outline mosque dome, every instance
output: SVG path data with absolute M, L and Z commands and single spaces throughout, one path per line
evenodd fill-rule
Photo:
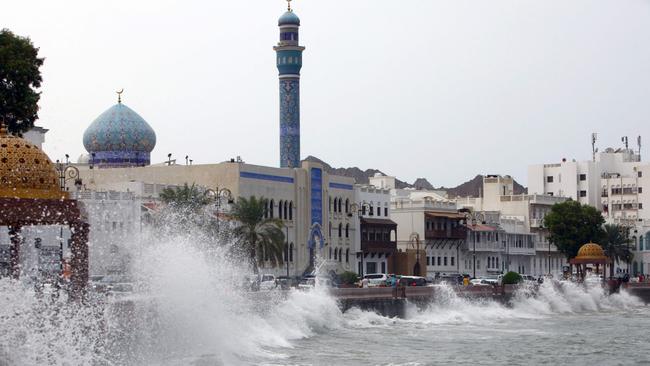
M 588 243 L 581 246 L 575 259 L 601 259 L 606 258 L 603 248 L 599 245 L 594 243 Z
M 58 173 L 47 155 L 35 145 L 20 137 L 9 135 L 4 127 L 0 125 L 0 197 L 7 198 L 50 199 L 58 199 L 67 198 L 67 194 L 60 189 L 58 181 Z
M 83 137 L 83 145 L 91 156 L 90 163 L 102 167 L 121 167 L 150 165 L 150 153 L 155 146 L 156 140 L 155 132 L 143 118 L 130 108 L 118 101 L 117 103 L 98 116 L 85 131 Z
M 279 18 L 278 23 L 279 26 L 286 25 L 295 25 L 299 26 L 300 24 L 300 20 L 298 16 L 292 11 L 287 11 Z

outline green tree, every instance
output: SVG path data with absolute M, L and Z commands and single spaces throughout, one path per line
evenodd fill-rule
M 600 212 L 594 207 L 587 205 L 583 205 L 576 201 L 570 200 L 565 202 L 556 204 L 552 207 L 551 212 L 545 216 L 544 223 L 545 227 L 549 229 L 549 241 L 557 247 L 560 252 L 564 254 L 567 259 L 574 258 L 577 254 L 579 249 L 582 245 L 590 242 L 599 243 L 603 237 L 603 231 L 602 227 L 604 220 Z
M 630 263 L 633 258 L 633 254 L 629 245 L 632 241 L 629 236 L 629 232 L 627 228 L 619 225 L 609 224 L 604 224 L 604 237 L 601 243 L 607 257 L 611 259 L 613 264 L 618 261 Z M 610 264 L 610 277 L 614 277 L 614 266 Z
M 170 205 L 176 208 L 193 210 L 194 211 L 199 210 L 211 202 L 211 199 L 200 189 L 194 184 L 190 186 L 186 183 L 181 187 L 167 187 L 161 191 L 159 196 L 163 203 Z
M 268 201 L 264 197 L 259 198 L 252 196 L 248 198 L 240 197 L 232 206 L 230 216 L 240 224 L 234 230 L 234 235 L 243 245 L 243 251 L 247 254 L 253 268 L 254 273 L 259 273 L 258 267 L 267 260 L 274 267 L 283 264 L 283 257 L 285 249 L 285 236 L 283 232 L 284 224 L 282 221 L 276 218 L 265 218 L 265 212 Z
M 0 122 L 4 121 L 9 131 L 16 134 L 24 132 L 33 127 L 34 123 L 38 118 L 38 102 L 41 94 L 35 90 L 41 86 L 42 79 L 39 68 L 43 65 L 44 58 L 38 58 L 38 48 L 35 48 L 29 38 L 17 36 L 7 29 L 1 29 L 0 34 Z

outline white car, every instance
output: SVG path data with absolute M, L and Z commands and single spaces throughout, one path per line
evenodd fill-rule
M 277 284 L 275 276 L 271 274 L 265 274 L 260 276 L 260 284 L 259 286 L 260 290 L 271 290 L 276 288 Z
M 363 276 L 363 278 L 368 280 L 368 287 L 376 287 L 380 286 L 385 285 L 388 278 L 386 274 L 380 273 L 378 274 L 367 274 Z

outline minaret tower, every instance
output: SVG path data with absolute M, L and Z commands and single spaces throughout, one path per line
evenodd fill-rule
M 278 23 L 280 30 L 280 39 L 275 49 L 277 57 L 277 66 L 279 73 L 280 119 L 280 166 L 287 168 L 299 167 L 300 163 L 300 95 L 299 91 L 300 73 L 302 65 L 302 52 L 305 48 L 298 45 L 300 20 L 290 7 L 291 0 L 287 0 L 288 4 L 287 11 L 279 18 Z

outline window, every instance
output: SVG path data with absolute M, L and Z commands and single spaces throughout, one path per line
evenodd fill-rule
M 366 215 L 366 208 L 365 201 L 363 205 L 362 203 L 362 215 Z
M 293 204 L 292 200 L 289 204 L 289 220 L 292 220 L 293 218 Z
M 579 196 L 582 197 L 586 197 L 587 195 L 587 194 L 586 190 L 582 190 L 579 192 Z
M 579 176 L 579 180 L 582 181 L 586 181 L 586 174 L 580 174 Z
M 338 230 L 338 237 L 341 238 L 342 236 L 342 223 L 339 223 Z
M 377 207 L 377 216 L 381 216 L 381 207 Z
M 440 266 L 441 264 L 441 258 L 439 255 L 437 258 L 437 265 Z
M 384 210 L 384 216 L 388 217 L 389 216 L 388 211 L 388 207 L 385 207 Z
M 333 223 L 329 222 L 329 236 L 331 239 L 332 235 L 332 224 Z
M 330 195 L 329 200 L 329 212 L 332 212 L 332 199 Z
M 332 249 L 330 246 L 329 251 L 329 259 L 332 259 Z
M 369 216 L 373 216 L 374 210 L 373 206 L 371 204 L 369 207 Z
M 346 249 L 346 263 L 349 263 L 349 249 Z
M 451 267 L 452 266 L 456 265 L 455 264 L 455 257 L 451 257 L 450 260 Z
M 339 256 L 339 262 L 342 262 L 342 248 L 339 248 L 339 253 L 338 258 Z
M 286 263 L 288 260 L 288 245 L 284 245 L 283 255 L 283 259 Z
M 638 209 L 643 209 L 643 207 L 642 203 L 638 203 Z
M 337 260 L 338 258 L 338 249 L 334 249 L 334 260 Z
M 553 183 L 553 176 L 547 176 L 546 180 L 548 184 L 549 183 Z
M 268 209 L 270 217 L 271 218 L 275 217 L 274 216 L 274 201 L 272 200 L 270 200 L 269 207 L 269 211 Z
M 642 192 L 642 187 L 638 187 L 637 191 L 640 195 Z
M 366 273 L 368 274 L 372 274 L 376 273 L 376 262 L 367 262 L 366 265 L 367 265 L 366 269 L 367 269 Z
M 499 266 L 499 259 L 497 256 L 496 261 L 496 266 L 494 267 L 498 268 Z
M 386 262 L 381 262 L 381 273 L 386 273 Z
M 345 213 L 348 213 L 349 211 L 349 199 L 346 199 L 345 204 Z
M 447 257 L 446 256 L 442 259 L 444 259 L 443 264 L 445 266 L 447 266 Z
M 638 171 L 638 177 L 641 178 L 642 178 L 643 174 L 642 176 L 642 171 Z

